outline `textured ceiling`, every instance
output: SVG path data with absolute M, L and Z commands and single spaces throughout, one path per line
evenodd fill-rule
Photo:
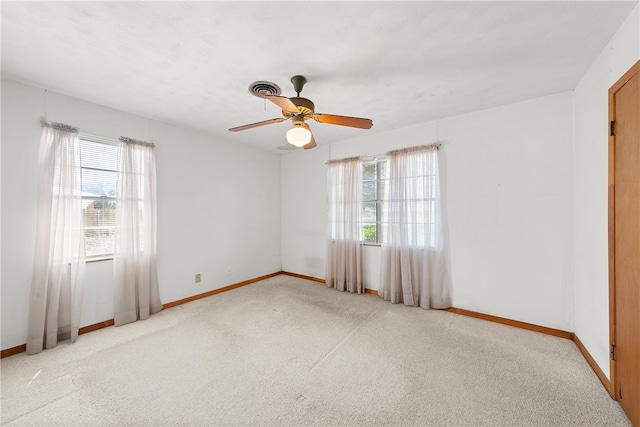
M 232 134 L 227 128 L 281 116 L 278 107 L 248 93 L 249 84 L 259 79 L 278 83 L 284 96 L 295 96 L 289 78 L 300 73 L 309 80 L 301 95 L 314 101 L 317 112 L 372 118 L 374 126 L 370 131 L 310 122 L 319 145 L 527 99 L 572 89 L 638 1 L 442 2 L 2 2 L 2 72 L 4 77 L 171 123 L 203 130 L 221 139 L 272 150 L 284 143 L 289 121 Z

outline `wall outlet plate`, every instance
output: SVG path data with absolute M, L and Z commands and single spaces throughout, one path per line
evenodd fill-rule
M 200 283 L 201 281 L 201 274 L 196 274 L 195 277 L 195 283 Z

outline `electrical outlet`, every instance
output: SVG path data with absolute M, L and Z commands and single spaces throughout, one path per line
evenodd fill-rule
M 196 274 L 195 277 L 195 283 L 200 283 L 201 281 L 201 274 Z

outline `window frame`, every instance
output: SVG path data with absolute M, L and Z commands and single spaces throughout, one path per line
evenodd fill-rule
M 79 141 L 114 146 L 116 147 L 120 144 L 118 140 L 89 134 L 79 133 L 78 136 Z M 87 249 L 85 244 L 85 254 L 87 263 L 111 260 L 114 258 L 113 250 L 109 253 L 91 255 L 87 254 Z M 95 197 L 82 195 L 81 197 L 83 202 L 87 200 L 97 201 L 98 200 L 108 200 L 114 203 L 116 202 L 117 194 L 112 197 L 108 196 Z M 103 172 L 118 172 L 116 163 L 116 169 L 105 169 L 83 166 L 82 159 L 82 155 L 80 164 L 81 170 L 81 177 L 84 170 L 89 170 Z M 83 229 L 85 233 L 85 242 L 87 229 L 86 217 L 83 211 Z M 115 234 L 115 223 L 113 229 Z

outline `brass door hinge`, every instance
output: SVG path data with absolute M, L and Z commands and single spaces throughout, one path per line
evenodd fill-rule
M 611 344 L 610 349 L 610 359 L 614 361 L 616 360 L 616 346 L 615 344 Z
M 610 121 L 610 136 L 615 136 L 615 121 Z

